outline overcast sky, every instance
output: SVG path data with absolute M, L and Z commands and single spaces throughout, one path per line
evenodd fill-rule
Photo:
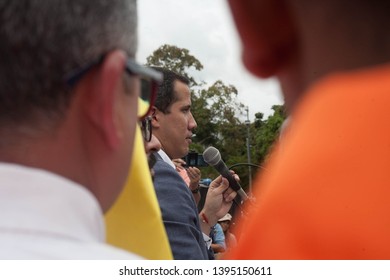
M 240 42 L 225 0 L 138 0 L 139 26 L 139 45 L 137 58 L 140 63 L 146 63 L 146 57 L 163 44 L 168 44 L 187 49 L 203 64 L 204 68 L 199 74 L 199 79 L 204 81 L 209 85 L 219 79 L 225 83 L 234 85 L 238 90 L 238 100 L 249 107 L 250 120 L 253 121 L 255 112 L 262 112 L 266 117 L 273 112 L 271 109 L 272 105 L 283 103 L 279 85 L 274 79 L 261 80 L 251 75 L 242 65 L 240 55 Z

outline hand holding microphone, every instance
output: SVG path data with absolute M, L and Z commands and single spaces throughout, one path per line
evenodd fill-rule
M 241 187 L 239 183 L 237 182 L 224 162 L 221 157 L 219 150 L 214 147 L 210 146 L 203 153 L 203 157 L 205 162 L 214 167 L 223 177 L 227 179 L 231 188 L 238 193 L 243 201 L 247 200 L 248 198 L 247 194 L 245 192 Z

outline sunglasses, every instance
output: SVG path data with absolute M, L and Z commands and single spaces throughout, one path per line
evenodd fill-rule
M 138 76 L 140 79 L 140 96 L 138 99 L 138 111 L 137 115 L 139 119 L 143 120 L 150 112 L 155 101 L 158 84 L 160 84 L 163 78 L 163 74 L 153 69 L 143 66 L 139 64 L 133 59 L 129 58 L 126 63 L 125 69 L 128 74 Z M 71 72 L 69 75 L 67 75 L 65 80 L 68 86 L 72 87 L 76 85 L 86 73 L 94 67 L 102 63 L 105 57 L 103 54 L 99 59 Z
M 145 142 L 150 142 L 152 137 L 152 127 L 151 123 L 152 119 L 152 116 L 148 116 L 143 119 L 142 120 L 140 123 L 141 130 L 143 138 Z

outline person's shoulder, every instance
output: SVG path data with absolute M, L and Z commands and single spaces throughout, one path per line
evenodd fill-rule
M 103 243 L 98 243 L 96 244 L 85 244 L 85 250 L 79 250 L 80 254 L 80 257 L 87 259 L 114 259 L 129 260 L 144 259 L 144 258 L 134 253 L 126 251 L 116 247 Z M 85 252 L 85 254 L 80 252 L 84 252 L 83 251 Z
M 214 226 L 215 229 L 222 231 L 222 228 L 220 224 L 218 223 L 217 222 Z
M 162 182 L 166 182 L 166 180 L 176 182 L 180 184 L 185 184 L 184 180 L 181 177 L 177 170 L 173 168 L 170 164 L 166 162 L 160 157 L 156 157 L 156 162 L 154 166 L 153 165 L 154 175 L 154 182 L 157 183 Z
M 176 170 L 161 158 L 157 158 L 156 156 L 156 161 L 153 167 L 153 169 L 159 168 L 163 168 L 162 169 L 168 168 L 168 170 L 176 171 Z
M 154 178 L 153 183 L 158 195 L 170 196 L 176 196 L 176 200 L 180 197 L 185 197 L 189 200 L 192 195 L 187 185 L 179 173 L 168 164 L 163 162 L 161 165 L 153 167 L 154 173 Z M 160 192 L 164 192 L 164 194 L 160 194 Z
M 102 242 L 84 242 L 80 240 L 75 241 L 70 239 L 49 237 L 45 236 L 35 236 L 34 238 L 35 242 L 31 242 L 33 238 L 25 237 L 11 237 L 7 238 L 7 235 L 2 235 L 0 241 L 0 246 L 2 249 L 0 252 L 0 259 L 34 259 L 38 260 L 42 259 L 63 260 L 110 260 L 124 260 L 143 259 L 141 256 L 121 249 Z M 17 240 L 17 247 L 14 242 Z

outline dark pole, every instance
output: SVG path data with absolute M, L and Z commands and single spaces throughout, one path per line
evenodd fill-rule
M 251 164 L 250 145 L 250 126 L 249 113 L 249 109 L 247 106 L 246 110 L 247 114 L 247 119 L 245 122 L 245 123 L 247 127 L 247 136 L 246 140 L 247 152 L 247 157 L 249 165 L 248 166 L 249 185 L 249 192 L 251 195 L 252 191 L 252 183 Z

